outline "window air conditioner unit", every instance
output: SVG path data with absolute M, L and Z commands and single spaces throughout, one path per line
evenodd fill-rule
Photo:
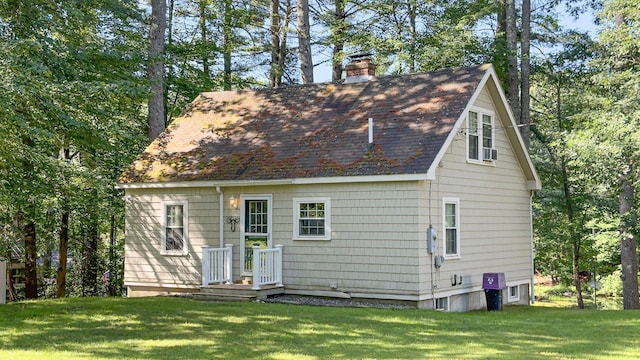
M 497 160 L 497 149 L 487 148 L 483 148 L 483 160 L 486 161 L 493 161 Z

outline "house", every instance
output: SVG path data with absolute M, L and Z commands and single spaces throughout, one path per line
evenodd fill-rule
M 216 286 L 278 289 L 286 294 L 292 294 L 405 302 L 421 308 L 460 311 L 485 308 L 483 273 L 504 273 L 507 288 L 503 297 L 505 303 L 527 304 L 532 293 L 532 240 L 531 195 L 541 186 L 491 64 L 399 76 L 375 77 L 375 65 L 365 58 L 348 64 L 346 81 L 266 89 L 202 93 L 140 156 L 122 176 L 118 186 L 126 191 L 125 285 L 129 296 L 203 292 Z

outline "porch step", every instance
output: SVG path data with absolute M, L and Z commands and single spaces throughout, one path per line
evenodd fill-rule
M 202 287 L 199 293 L 194 293 L 193 295 L 195 299 L 207 301 L 248 301 L 263 300 L 270 296 L 284 293 L 284 287 L 279 287 L 272 285 L 262 285 L 259 290 L 252 289 L 252 285 L 242 284 L 218 284 L 206 287 Z

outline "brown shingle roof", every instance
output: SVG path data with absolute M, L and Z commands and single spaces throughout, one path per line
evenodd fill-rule
M 460 115 L 467 105 L 489 67 L 485 65 L 423 73 L 379 78 L 371 82 L 347 84 L 326 83 L 268 89 L 204 93 L 197 97 L 184 114 L 173 122 L 144 152 L 121 177 L 121 183 L 169 182 L 203 180 L 259 180 L 361 175 L 406 174 L 426 173 Z M 374 121 L 374 145 L 371 149 L 368 144 L 368 120 L 371 116 Z

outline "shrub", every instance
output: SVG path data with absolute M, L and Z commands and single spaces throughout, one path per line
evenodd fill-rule
M 619 270 L 615 270 L 614 272 L 608 275 L 604 276 L 599 280 L 600 284 L 598 291 L 599 294 L 609 296 L 622 296 L 622 282 L 620 277 L 622 272 Z

